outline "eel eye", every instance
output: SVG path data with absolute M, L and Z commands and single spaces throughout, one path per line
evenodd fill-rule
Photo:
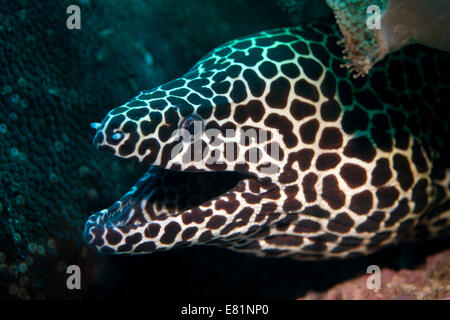
M 113 134 L 112 137 L 113 140 L 117 141 L 121 140 L 124 136 L 123 132 L 117 132 Z
M 187 118 L 182 122 L 182 126 L 181 126 L 183 133 L 183 135 L 187 134 L 189 136 L 189 140 L 191 140 L 191 141 L 196 139 L 202 134 L 204 125 L 203 121 L 200 117 L 196 115 L 192 115 Z

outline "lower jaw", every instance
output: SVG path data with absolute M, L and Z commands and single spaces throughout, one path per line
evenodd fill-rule
M 198 206 L 228 191 L 237 185 L 236 184 L 249 176 L 234 172 L 188 172 L 168 170 L 152 166 L 138 181 L 130 190 L 111 206 L 105 209 L 91 215 L 88 221 L 97 225 L 110 226 L 127 226 L 132 227 L 148 223 L 155 220 L 163 220 L 169 216 L 181 214 L 185 211 Z M 158 209 L 155 213 L 155 208 Z

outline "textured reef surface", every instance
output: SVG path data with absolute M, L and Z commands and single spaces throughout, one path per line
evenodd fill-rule
M 314 292 L 310 292 L 301 299 L 312 300 L 320 299 L 327 300 L 344 300 L 348 299 L 369 300 L 386 300 L 437 299 L 450 300 L 450 250 L 446 250 L 442 252 L 428 257 L 426 262 L 413 270 L 404 269 L 397 271 L 392 270 L 388 268 L 382 269 L 380 275 L 382 284 L 378 290 L 367 290 L 367 281 L 370 275 L 361 276 L 351 280 L 346 281 L 334 287 L 323 293 Z
M 449 246 L 442 239 L 430 243 L 394 247 L 371 256 L 345 261 L 298 262 L 284 259 L 258 259 L 216 248 L 199 247 L 138 257 L 104 257 L 89 250 L 82 241 L 82 231 L 87 214 L 108 206 L 121 196 L 147 168 L 96 151 L 92 144 L 93 131 L 88 124 L 99 119 L 114 106 L 119 105 L 144 88 L 151 88 L 181 75 L 209 50 L 228 40 L 266 29 L 297 24 L 333 14 L 324 2 L 312 1 L 178 0 L 99 1 L 32 1 L 3 1 L 0 5 L 0 285 L 0 298 L 37 299 L 60 298 L 125 298 L 156 297 L 160 298 L 211 297 L 298 298 L 311 290 L 323 291 L 340 282 L 362 274 L 368 265 L 374 263 L 394 269 L 418 267 L 431 251 L 436 252 Z M 67 265 L 79 265 L 82 271 L 82 290 L 68 290 L 66 286 Z M 66 7 L 77 3 L 81 9 L 81 30 L 67 30 L 66 25 Z

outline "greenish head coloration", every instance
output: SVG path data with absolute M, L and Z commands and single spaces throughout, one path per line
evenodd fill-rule
M 343 67 L 336 27 L 321 25 L 270 30 L 229 42 L 210 52 L 183 76 L 152 90 L 142 92 L 124 105 L 110 111 L 102 122 L 93 126 L 96 130 L 94 146 L 118 156 L 149 164 L 150 168 L 131 190 L 112 206 L 92 215 L 86 223 L 84 236 L 90 246 L 103 253 L 147 253 L 196 244 L 216 245 L 261 256 L 287 256 L 298 259 L 312 259 L 353 256 L 369 253 L 385 245 L 417 237 L 442 235 L 449 232 L 449 142 L 442 137 L 449 137 L 447 104 L 450 99 L 450 80 L 443 70 L 450 70 L 450 57 L 422 47 L 411 47 L 396 53 L 375 67 L 366 78 L 353 79 Z

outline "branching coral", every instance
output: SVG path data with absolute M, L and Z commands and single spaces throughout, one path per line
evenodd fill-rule
M 367 16 L 367 8 L 372 5 L 376 5 L 380 8 L 380 12 L 385 11 L 387 0 L 327 0 L 327 4 L 333 9 L 337 22 L 344 38 L 341 44 L 345 44 L 344 57 L 348 62 L 345 66 L 356 72 L 355 77 L 367 74 L 374 64 L 384 58 L 388 51 L 380 30 L 376 29 L 369 29 L 366 24 Z
M 344 37 L 342 44 L 345 44 L 344 57 L 348 62 L 345 66 L 356 72 L 355 77 L 367 74 L 375 63 L 381 60 L 389 53 L 395 51 L 408 44 L 418 43 L 442 50 L 450 51 L 450 25 L 445 21 L 450 13 L 450 0 L 444 0 L 326 0 L 327 4 L 333 9 L 337 22 Z M 372 29 L 368 27 L 369 16 L 380 13 L 380 26 Z M 380 9 L 378 13 L 372 12 L 369 7 L 375 5 Z

